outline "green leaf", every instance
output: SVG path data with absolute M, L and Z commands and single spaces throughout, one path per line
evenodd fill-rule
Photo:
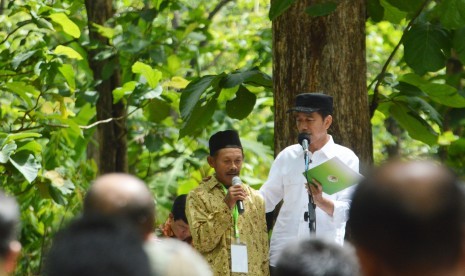
M 407 13 L 403 11 L 402 11 L 388 3 L 387 0 L 380 0 L 381 5 L 384 9 L 384 20 L 386 20 L 390 22 L 395 24 L 399 24 L 407 17 Z
M 179 106 L 180 110 L 181 116 L 184 119 L 188 118 L 190 114 L 191 114 L 201 98 L 202 94 L 206 92 L 209 87 L 216 81 L 220 78 L 224 78 L 224 74 L 220 75 L 208 75 L 197 79 L 191 82 L 182 92 Z
M 271 77 L 256 68 L 252 68 L 254 69 L 244 71 L 242 70 L 238 70 L 234 72 L 227 75 L 221 82 L 221 88 L 231 88 L 239 85 L 244 83 L 256 86 L 272 87 L 272 82 Z
M 51 183 L 53 187 L 57 188 L 63 195 L 66 195 L 72 193 L 75 187 L 71 180 L 68 179 L 64 177 L 61 173 L 56 170 L 50 170 L 52 171 L 47 171 L 44 173 L 44 177 L 50 180 Z
M 367 10 L 368 14 L 373 21 L 376 22 L 380 22 L 384 17 L 384 9 L 380 2 L 380 0 L 367 0 Z
M 451 156 L 459 156 L 461 157 L 465 152 L 465 139 L 463 138 L 459 138 L 459 139 L 451 143 L 449 148 L 448 150 L 448 154 Z
M 35 141 L 30 141 L 17 149 L 16 152 L 24 151 L 28 151 L 33 153 L 36 154 L 41 154 L 42 150 L 43 150 L 42 145 Z
M 416 24 L 406 33 L 403 41 L 404 47 L 404 54 L 406 62 L 414 71 L 420 75 L 422 75 L 427 72 L 434 72 L 445 67 L 447 59 L 446 53 L 449 53 L 450 49 L 450 39 L 446 31 L 440 27 L 429 24 Z
M 36 96 L 40 94 L 40 92 L 36 90 L 36 88 L 30 85 L 26 85 L 25 83 L 21 82 L 11 82 L 4 84 L 5 88 L 6 88 L 13 93 L 17 95 L 26 103 L 28 108 L 32 108 L 34 104 L 32 100 L 30 95 L 26 94 L 29 93 L 33 95 L 31 96 Z
M 49 16 L 53 22 L 61 26 L 64 32 L 71 36 L 75 38 L 79 38 L 81 34 L 79 27 L 71 20 L 68 17 L 65 13 L 54 13 Z
M 23 151 L 10 157 L 10 161 L 13 165 L 26 179 L 30 184 L 37 176 L 38 172 L 41 167 L 40 163 L 35 159 L 34 155 L 31 154 L 25 151 Z
M 74 71 L 73 67 L 69 64 L 62 64 L 58 69 L 59 71 L 63 76 L 66 80 L 71 90 L 74 91 L 76 88 L 75 78 Z
M 37 52 L 40 50 L 31 50 L 33 51 L 24 52 L 20 53 L 13 57 L 12 62 L 12 68 L 16 70 L 20 64 L 28 59 L 32 56 Z
M 441 84 L 429 82 L 423 79 L 419 76 L 415 74 L 406 74 L 399 79 L 404 82 L 415 86 L 422 90 L 425 93 L 434 101 L 447 106 L 458 108 L 465 107 L 465 98 L 458 93 L 457 89 L 453 87 L 446 84 Z
M 162 76 L 162 74 L 159 70 L 155 69 L 144 63 L 140 62 L 136 62 L 132 67 L 132 72 L 137 74 L 141 74 L 147 81 L 150 87 L 154 88 L 158 85 L 160 80 Z
M 130 82 L 126 82 L 122 87 L 117 88 L 113 90 L 113 104 L 117 103 L 126 95 L 127 95 L 131 94 L 134 90 L 137 84 L 137 82 L 133 81 L 128 81 Z
M 455 31 L 453 41 L 453 47 L 455 50 L 462 64 L 465 64 L 465 28 L 461 28 L 461 29 Z
M 178 56 L 174 55 L 172 55 L 167 58 L 167 63 L 168 69 L 171 74 L 171 75 L 175 75 L 177 71 L 181 68 L 181 60 Z
M 439 103 L 450 107 L 461 108 L 465 107 L 465 98 L 458 93 L 457 89 L 451 86 L 444 84 L 431 83 L 422 86 L 421 89 L 430 96 L 431 99 Z
M 399 83 L 393 87 L 393 88 L 397 89 L 400 93 L 402 95 L 413 97 L 417 97 L 426 96 L 426 95 L 421 89 L 416 86 L 403 81 L 399 81 Z
M 92 25 L 95 29 L 96 27 L 97 32 L 104 37 L 109 38 L 107 39 L 112 39 L 115 35 L 116 33 L 114 29 L 112 28 L 103 26 L 96 23 L 92 23 Z
M 237 91 L 236 96 L 233 100 L 226 102 L 226 111 L 228 115 L 232 118 L 241 120 L 247 117 L 252 111 L 255 105 L 256 101 L 256 95 L 252 93 L 246 88 L 244 86 L 240 86 L 239 90 Z
M 147 148 L 149 152 L 153 153 L 154 152 L 159 152 L 162 148 L 164 143 L 162 138 L 160 136 L 151 134 L 149 135 L 147 135 L 144 140 L 144 144 Z
M 402 96 L 400 97 L 396 97 L 395 96 L 394 101 L 398 101 L 396 102 L 402 101 L 406 103 L 410 110 L 414 110 L 418 113 L 421 111 L 428 115 L 429 120 L 430 119 L 440 126 L 442 126 L 442 123 L 443 119 L 440 113 L 432 106 L 426 101 L 419 97 L 412 96 L 406 97 L 407 96 Z
M 272 22 L 275 19 L 287 10 L 296 0 L 272 0 L 271 2 L 269 14 L 269 18 Z
M 31 13 L 32 17 L 32 21 L 40 28 L 48 29 L 54 31 L 55 31 L 52 24 L 50 22 L 43 18 L 39 17 L 32 12 Z
M 403 103 L 395 103 L 390 106 L 390 113 L 399 124 L 403 128 L 407 131 L 412 138 L 423 142 L 431 146 L 436 144 L 438 135 L 427 122 L 416 113 Z
M 145 106 L 143 111 L 145 118 L 152 122 L 159 123 L 169 116 L 170 115 L 171 107 L 168 103 L 162 100 L 158 99 L 152 99 L 150 103 L 146 106 Z
M 411 13 L 413 13 L 419 10 L 419 9 L 425 1 L 426 0 L 407 0 L 409 1 L 403 0 L 387 0 L 389 3 L 400 10 Z
M 452 29 L 457 29 L 463 27 L 465 24 L 465 2 L 462 0 L 444 0 L 440 1 L 437 7 L 439 16 L 440 16 L 441 23 L 445 28 Z
M 37 138 L 42 136 L 42 134 L 38 133 L 27 132 L 24 132 L 20 133 L 10 134 L 7 136 L 6 143 L 10 143 L 8 142 L 19 140 L 31 138 Z
M 327 2 L 323 3 L 320 3 L 314 4 L 310 6 L 305 10 L 308 15 L 315 17 L 328 15 L 335 11 L 338 5 L 338 3 L 332 2 Z
M 184 120 L 183 119 L 183 124 L 180 130 L 180 138 L 193 134 L 196 131 L 200 129 L 204 129 L 208 123 L 211 119 L 216 109 L 217 104 L 216 97 L 215 97 L 204 105 L 198 103 L 194 108 L 191 114 Z
M 14 142 L 10 142 L 4 146 L 3 147 L 0 152 L 0 163 L 4 163 L 4 164 L 8 162 L 10 157 L 14 152 L 16 150 L 17 146 Z
M 161 85 L 159 85 L 152 89 L 148 90 L 141 98 L 142 99 L 154 99 L 159 98 L 163 91 L 163 89 Z
M 82 60 L 83 58 L 77 51 L 70 47 L 65 46 L 61 45 L 59 45 L 55 48 L 54 53 L 57 55 L 63 55 L 68 57 L 69 58 L 73 59 Z

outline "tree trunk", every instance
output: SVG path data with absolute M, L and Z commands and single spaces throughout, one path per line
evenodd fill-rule
M 97 162 L 99 169 L 99 174 L 111 172 L 126 172 L 128 167 L 127 162 L 127 146 L 126 123 L 125 116 L 127 112 L 125 105 L 121 102 L 113 105 L 113 100 L 112 91 L 119 86 L 121 81 L 119 71 L 116 69 L 110 78 L 104 79 L 102 75 L 104 67 L 111 60 L 95 60 L 96 54 L 109 44 L 108 39 L 100 35 L 92 25 L 94 23 L 102 25 L 113 16 L 112 0 L 85 0 L 85 2 L 88 18 L 88 24 L 90 41 L 99 45 L 96 49 L 90 50 L 88 60 L 90 66 L 93 71 L 94 81 L 98 83 L 96 87 L 99 94 L 99 98 L 97 104 L 97 120 L 100 121 L 110 118 L 118 118 L 108 123 L 99 124 L 97 130 L 97 138 L 99 150 Z
M 275 116 L 275 154 L 287 146 L 297 142 L 297 132 L 295 123 L 286 111 L 294 105 L 294 97 L 298 94 L 304 92 L 321 92 L 334 97 L 334 106 L 333 122 L 330 132 L 336 142 L 352 149 L 360 159 L 362 172 L 373 164 L 372 136 L 366 82 L 365 30 L 366 9 L 364 0 L 340 0 L 336 10 L 327 16 L 312 17 L 305 12 L 308 7 L 318 2 L 309 0 L 301 0 L 295 2 L 287 11 L 273 21 L 272 29 L 273 33 L 273 69 Z

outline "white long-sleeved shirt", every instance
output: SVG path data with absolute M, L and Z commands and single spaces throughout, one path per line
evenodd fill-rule
M 306 178 L 302 175 L 305 169 L 304 154 L 301 145 L 297 144 L 288 147 L 279 153 L 272 165 L 268 178 L 259 191 L 265 199 L 266 213 L 274 210 L 276 205 L 283 199 L 283 203 L 272 232 L 270 248 L 270 265 L 275 267 L 280 253 L 289 242 L 299 239 L 308 238 L 310 235 L 308 223 L 304 219 L 304 213 L 308 211 L 308 194 L 305 188 Z M 354 186 L 353 186 L 331 195 L 323 193 L 324 197 L 333 201 L 334 205 L 333 217 L 329 215 L 319 208 L 316 208 L 316 236 L 334 241 L 342 245 L 344 240 L 345 229 Z M 355 171 L 359 172 L 359 159 L 352 150 L 335 143 L 330 135 L 330 140 L 319 150 L 309 154 L 311 162 L 309 168 L 314 167 L 335 156 Z

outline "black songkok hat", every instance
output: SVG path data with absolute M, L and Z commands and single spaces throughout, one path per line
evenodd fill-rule
M 332 115 L 333 111 L 333 99 L 331 96 L 320 93 L 303 93 L 296 96 L 295 101 L 295 106 L 287 111 L 288 113 L 292 111 L 308 113 L 319 111 L 325 111 Z
M 239 138 L 238 132 L 234 130 L 226 130 L 224 131 L 220 131 L 216 133 L 210 137 L 209 142 L 210 156 L 213 156 L 215 153 L 217 151 L 224 148 L 242 148 L 241 142 Z

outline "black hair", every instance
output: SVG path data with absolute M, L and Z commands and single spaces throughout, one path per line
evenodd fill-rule
M 352 247 L 343 247 L 335 243 L 318 239 L 307 239 L 288 244 L 279 257 L 276 267 L 276 276 L 322 276 L 326 275 L 337 276 L 350 276 L 359 275 L 359 266 Z
M 50 276 L 82 276 L 80 275 L 93 276 L 109 275 L 118 276 L 150 276 L 150 267 L 148 258 L 143 248 L 143 240 L 134 227 L 122 220 L 103 216 L 86 216 L 78 218 L 74 221 L 66 228 L 60 231 L 55 237 L 51 248 L 48 254 L 45 265 L 45 275 Z
M 188 223 L 185 211 L 186 202 L 187 194 L 182 194 L 178 196 L 177 196 L 174 201 L 171 210 L 171 212 L 173 216 L 174 221 L 181 219 L 186 223 Z
M 354 194 L 349 214 L 349 225 L 353 241 L 356 246 L 363 248 L 381 260 L 394 271 L 409 271 L 413 269 L 437 269 L 451 267 L 459 260 L 462 250 L 465 213 L 465 196 L 459 185 L 458 178 L 447 168 L 434 169 L 427 167 L 423 171 L 429 170 L 428 177 L 405 176 L 407 170 L 419 167 L 407 167 L 403 170 L 398 169 L 409 164 L 405 162 L 397 162 L 382 166 L 366 177 L 358 186 Z

